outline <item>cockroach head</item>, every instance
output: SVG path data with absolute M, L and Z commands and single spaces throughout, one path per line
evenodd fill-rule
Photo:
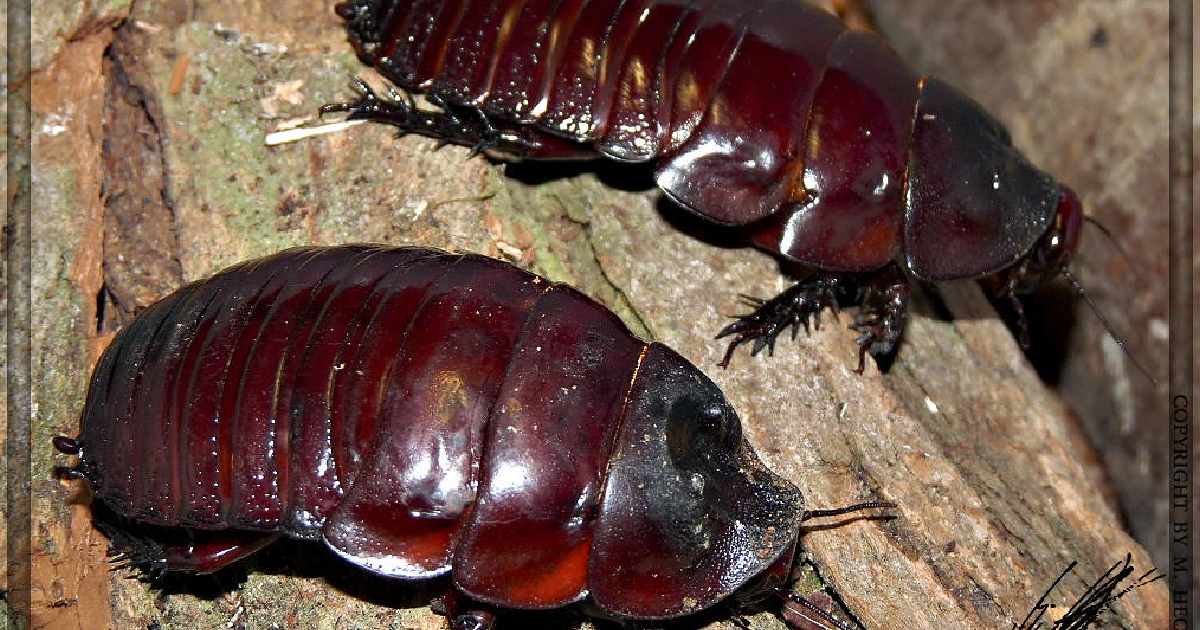
M 722 600 L 768 569 L 795 546 L 805 506 L 799 490 L 785 479 L 774 474 L 757 456 L 742 432 L 739 419 L 716 385 L 686 359 L 657 342 L 647 348 L 628 394 L 613 456 L 610 461 L 593 547 L 588 574 L 594 602 L 610 613 L 632 618 L 657 619 L 698 612 Z
M 375 54 L 382 37 L 382 31 L 386 15 L 385 3 L 380 0 L 346 0 L 335 5 L 335 11 L 338 16 L 345 20 L 351 43 L 363 63 L 371 64 L 375 63 Z
M 1000 283 L 1012 292 L 1021 293 L 1031 292 L 1063 275 L 1079 246 L 1081 229 L 1085 219 L 1082 205 L 1076 193 L 1068 187 L 1060 185 L 1060 198 L 1054 218 L 1048 230 L 1019 263 L 998 274 Z
M 1111 322 L 1103 313 L 1068 267 L 1079 246 L 1082 226 L 1085 221 L 1092 223 L 1112 240 L 1112 234 L 1103 226 L 1084 215 L 1082 204 L 1074 191 L 1065 186 L 1060 186 L 1060 198 L 1054 219 L 1049 229 L 1021 261 L 984 281 L 987 288 L 998 297 L 1006 297 L 1015 301 L 1015 294 L 1030 292 L 1062 276 L 1068 281 L 1074 291 L 1096 315 L 1110 336 L 1126 354 L 1134 365 L 1153 383 L 1158 382 L 1131 352 L 1125 339 L 1117 333 Z M 1028 346 L 1028 335 L 1026 322 L 1018 309 L 1022 346 Z
M 1060 199 L 1054 221 L 1044 237 L 1039 241 L 1031 255 L 1033 262 L 1033 273 L 1041 273 L 1043 283 L 1059 275 L 1067 266 L 1079 247 L 1081 229 L 1084 218 L 1082 205 L 1076 193 L 1066 186 L 1062 186 Z

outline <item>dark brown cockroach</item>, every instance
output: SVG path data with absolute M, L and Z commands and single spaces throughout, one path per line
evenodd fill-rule
M 862 307 L 852 327 L 859 332 L 859 372 L 867 351 L 878 358 L 892 353 L 906 324 L 911 282 L 983 278 L 998 297 L 1013 298 L 1063 272 L 1078 244 L 1083 212 L 1076 194 L 1030 164 L 1012 144 L 1008 132 L 977 103 L 939 79 L 914 73 L 877 35 L 849 30 L 831 14 L 794 0 L 349 0 L 336 5 L 359 57 L 407 92 L 424 93 L 441 111 L 421 111 L 404 98 L 379 99 L 363 84 L 359 101 L 324 108 L 509 157 L 533 159 L 577 159 L 603 156 L 626 162 L 655 162 L 657 184 L 674 202 L 711 221 L 736 228 L 751 243 L 815 272 L 772 300 L 753 300 L 755 310 L 724 329 L 719 336 L 733 336 L 723 366 L 740 343 L 754 341 L 754 352 L 773 347 L 780 331 L 798 328 L 838 299 L 857 300 Z
M 468 603 L 457 605 L 456 628 L 491 619 L 491 608 L 546 609 L 589 600 L 599 615 L 623 619 L 669 619 L 703 610 L 731 596 L 777 592 L 789 572 L 802 520 L 888 505 L 874 502 L 833 510 L 806 510 L 800 491 L 765 468 L 742 435 L 738 417 L 714 384 L 676 352 L 633 336 L 615 315 L 579 292 L 493 259 L 421 248 L 345 247 L 296 249 L 239 265 L 180 289 L 147 309 L 116 337 L 94 371 L 78 438 L 57 437 L 54 447 L 81 460 L 64 474 L 87 479 L 98 502 L 97 523 L 124 557 L 145 572 L 214 572 L 282 536 L 322 542 L 347 562 L 382 576 L 416 579 L 448 574 Z M 781 596 L 785 608 L 805 605 Z

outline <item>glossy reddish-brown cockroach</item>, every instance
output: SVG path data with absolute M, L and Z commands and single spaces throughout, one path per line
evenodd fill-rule
M 802 520 L 889 505 L 875 501 L 833 510 L 806 510 L 800 491 L 765 468 L 742 435 L 739 420 L 716 386 L 690 363 L 662 344 L 641 342 L 615 315 L 579 292 L 491 258 L 426 249 L 359 246 L 296 249 L 242 264 L 184 287 L 146 309 L 107 347 L 92 376 L 79 438 L 56 437 L 54 446 L 81 459 L 62 474 L 86 479 L 99 502 L 96 521 L 122 556 L 145 572 L 214 572 L 283 536 L 322 542 L 349 563 L 383 576 L 417 579 L 449 574 L 460 598 L 453 628 L 487 622 L 499 608 L 546 609 L 588 600 L 596 614 L 621 619 L 663 619 L 695 613 L 730 597 L 778 592 L 789 572 Z M 818 607 L 781 594 L 776 600 L 795 618 L 822 618 Z
M 752 300 L 755 310 L 720 332 L 732 338 L 723 366 L 739 344 L 754 340 L 754 352 L 772 348 L 780 331 L 797 328 L 839 299 L 861 303 L 853 328 L 859 332 L 859 372 L 866 352 L 878 358 L 892 353 L 905 328 L 911 282 L 985 278 L 992 292 L 1020 307 L 1014 296 L 1063 273 L 1078 244 L 1083 212 L 1076 194 L 1030 164 L 1012 144 L 1007 130 L 977 103 L 939 79 L 914 73 L 878 35 L 849 30 L 830 13 L 794 0 L 349 0 L 336 5 L 359 57 L 408 93 L 424 93 L 440 111 L 417 109 L 409 98 L 379 99 L 363 84 L 359 101 L 324 108 L 517 159 L 582 159 L 601 156 L 627 162 L 655 162 L 657 183 L 670 199 L 708 220 L 737 228 L 749 242 L 814 272 L 772 300 Z

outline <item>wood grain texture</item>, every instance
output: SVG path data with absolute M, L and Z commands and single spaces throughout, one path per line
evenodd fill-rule
M 1069 561 L 1080 560 L 1080 576 L 1093 577 L 1129 551 L 1140 568 L 1152 565 L 1147 553 L 1125 533 L 1096 478 L 1064 402 L 1041 382 L 974 285 L 946 286 L 942 295 L 954 319 L 920 306 L 891 373 L 854 375 L 854 333 L 828 318 L 821 331 L 779 347 L 774 358 L 737 356 L 729 371 L 715 367 L 724 347 L 710 339 L 736 310 L 736 293 L 773 294 L 787 285 L 775 262 L 661 202 L 644 170 L 626 168 L 506 168 L 420 138 L 397 139 L 387 128 L 368 125 L 276 149 L 263 146 L 264 134 L 286 124 L 314 120 L 316 106 L 348 97 L 347 77 L 362 73 L 329 6 L 307 1 L 221 3 L 164 0 L 123 6 L 73 30 L 87 36 L 47 40 L 42 58 L 50 60 L 35 81 L 35 183 L 40 209 L 35 216 L 35 405 L 35 480 L 35 610 L 47 627 L 269 628 L 442 628 L 427 606 L 430 587 L 399 587 L 350 570 L 322 550 L 287 544 L 250 564 L 248 576 L 175 583 L 159 594 L 118 572 L 104 578 L 103 537 L 87 528 L 84 510 L 64 507 L 75 486 L 51 480 L 50 435 L 75 432 L 89 367 L 107 338 L 97 331 L 98 295 L 104 278 L 106 214 L 130 207 L 103 203 L 103 142 L 129 142 L 103 132 L 104 100 L 112 77 L 102 72 L 109 41 L 126 53 L 126 77 L 141 93 L 162 154 L 162 199 L 170 200 L 170 220 L 154 221 L 176 255 L 146 258 L 179 267 L 184 281 L 287 246 L 365 241 L 426 245 L 506 256 L 556 280 L 570 282 L 616 310 L 634 328 L 672 346 L 713 376 L 740 414 L 751 440 L 769 465 L 801 487 L 814 508 L 877 496 L 899 503 L 897 520 L 853 522 L 808 532 L 802 543 L 838 593 L 868 628 L 999 628 L 1018 621 Z M 1041 134 L 1057 125 L 1104 137 L 1084 104 L 1049 111 L 1050 101 L 1022 101 L 1048 108 L 1030 123 L 1013 125 L 1021 145 L 1051 169 L 1082 158 L 1088 150 L 1041 144 Z M 1166 591 L 1159 584 L 1131 593 L 1116 607 L 1124 628 L 1164 628 L 1168 607 Z M 939 27 L 984 37 L 990 26 L 962 8 L 924 17 Z M 1107 22 L 1114 28 L 1133 21 L 1138 3 L 1037 3 L 1045 20 L 1076 5 L 1130 13 Z M 1044 49 L 1020 51 L 1062 74 L 1081 70 L 1049 37 Z M 1135 78 L 1160 60 L 1114 53 L 1108 69 Z M 1003 18 L 1011 3 L 955 2 L 954 6 L 984 5 Z M 996 83 L 1029 79 L 992 70 L 987 76 Z M 780 628 L 770 615 L 757 615 L 754 628 Z M 1082 592 L 1078 579 L 1064 587 L 1064 601 Z M 881 9 L 881 25 L 910 23 Z M 171 77 L 184 54 L 188 60 L 183 81 Z M 1088 89 L 1082 93 L 1100 103 L 1112 96 Z M 74 9 L 48 7 L 48 13 L 74 17 Z M 987 38 L 1003 54 L 1009 42 Z M 999 114 L 1013 123 L 1014 104 Z M 1087 180 L 1065 179 L 1086 192 Z

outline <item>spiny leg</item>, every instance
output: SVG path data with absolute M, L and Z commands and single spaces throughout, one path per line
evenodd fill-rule
M 796 284 L 769 300 L 742 295 L 742 301 L 755 308 L 752 312 L 738 317 L 718 333 L 717 339 L 733 335 L 720 366 L 728 367 L 737 346 L 753 340 L 752 357 L 767 347 L 769 355 L 773 355 L 775 342 L 780 333 L 790 327 L 794 339 L 802 325 L 808 332 L 810 318 L 814 319 L 814 326 L 819 329 L 820 325 L 819 314 L 822 309 L 829 308 L 837 313 L 837 292 L 844 282 L 840 275 L 818 272 L 809 278 Z
M 720 331 L 717 339 L 733 335 L 720 366 L 727 368 L 738 345 L 753 341 L 752 356 L 766 348 L 772 355 L 778 334 L 791 327 L 793 339 L 802 325 L 808 332 L 810 318 L 816 329 L 820 327 L 819 313 L 823 308 L 830 308 L 836 316 L 839 296 L 860 303 L 860 310 L 850 328 L 860 333 L 856 341 L 859 347 L 859 364 L 856 371 L 861 374 L 865 367 L 865 357 L 868 352 L 879 361 L 893 354 L 907 324 L 907 311 L 911 293 L 910 283 L 898 265 L 892 264 L 876 272 L 857 274 L 817 272 L 769 300 L 742 295 L 743 301 L 753 307 L 753 312 L 737 317 L 735 321 Z
M 838 607 L 835 600 L 823 589 L 815 591 L 806 596 L 792 591 L 788 585 L 777 584 L 759 592 L 751 599 L 741 601 L 730 620 L 733 625 L 747 630 L 751 627 L 745 613 L 755 610 L 770 609 L 789 628 L 796 630 L 855 630 L 834 615 Z M 775 608 L 769 605 L 770 600 L 775 600 Z
M 868 278 L 861 288 L 861 307 L 850 328 L 860 333 L 856 341 L 859 347 L 859 361 L 856 372 L 862 375 L 865 365 L 865 356 L 869 352 L 878 362 L 893 354 L 906 326 L 908 315 L 908 307 L 911 295 L 911 285 L 898 266 L 893 264 Z
M 996 301 L 1007 301 L 1013 317 L 1018 343 L 1022 349 L 1029 350 L 1031 343 L 1029 327 L 1023 304 L 1018 295 L 1018 288 L 1025 283 L 1030 275 L 1030 262 L 1028 258 L 1001 272 L 980 280 L 981 287 Z
M 156 581 L 168 571 L 193 574 L 211 574 L 251 555 L 277 540 L 280 534 L 272 532 L 256 532 L 237 530 L 221 530 L 211 531 L 141 525 L 109 514 L 101 509 L 102 518 L 96 521 L 97 528 L 110 539 L 109 557 L 115 568 L 131 566 L 138 570 L 140 579 Z
M 353 85 L 360 97 L 353 101 L 326 105 L 320 108 L 321 115 L 343 111 L 351 121 L 359 119 L 388 124 L 398 128 L 402 134 L 411 133 L 438 139 L 443 144 L 455 144 L 471 147 L 473 154 L 495 149 L 516 155 L 527 149 L 521 138 L 506 134 L 496 128 L 486 114 L 478 108 L 452 105 L 435 94 L 426 94 L 426 100 L 439 110 L 429 111 L 419 109 L 411 95 L 391 92 L 388 98 L 381 98 L 363 80 L 355 78 Z

